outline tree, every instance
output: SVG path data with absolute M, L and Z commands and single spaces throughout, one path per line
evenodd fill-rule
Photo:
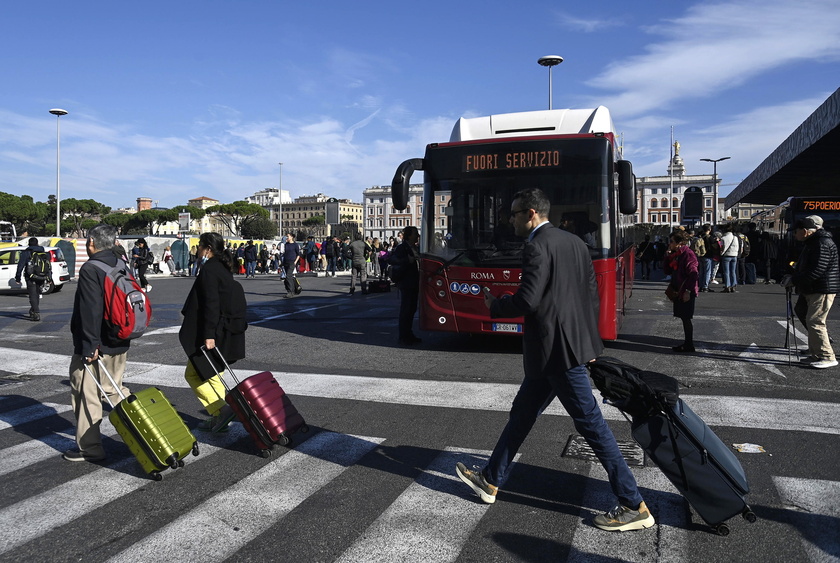
M 0 219 L 8 221 L 14 224 L 18 233 L 28 232 L 31 221 L 35 221 L 40 215 L 38 206 L 34 202 L 30 196 L 23 196 L 21 197 L 6 193 L 0 191 Z
M 106 215 L 102 218 L 102 222 L 109 225 L 116 227 L 120 233 L 124 233 L 126 225 L 127 225 L 131 218 L 131 214 L 121 213 L 114 213 Z
M 250 222 L 255 220 L 260 217 L 268 218 L 269 214 L 267 210 L 257 204 L 253 204 L 242 201 L 237 201 L 230 204 L 222 204 L 210 207 L 206 210 L 208 214 L 212 215 L 225 225 L 233 237 L 241 237 L 242 228 Z
M 302 224 L 308 226 L 325 225 L 325 216 L 321 215 L 316 215 L 306 219 L 302 221 Z
M 259 217 L 247 223 L 242 229 L 242 237 L 245 238 L 255 240 L 266 240 L 273 239 L 277 234 L 277 225 L 269 219 L 265 217 Z
M 86 236 L 86 231 L 82 225 L 87 220 L 98 219 L 110 212 L 110 207 L 104 205 L 91 199 L 86 199 L 78 200 L 73 198 L 69 198 L 61 202 L 62 220 L 62 227 L 65 220 L 69 222 L 72 226 L 70 230 L 71 235 L 82 237 Z

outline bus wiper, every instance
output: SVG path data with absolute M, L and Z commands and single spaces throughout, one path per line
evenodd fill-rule
M 450 259 L 445 261 L 437 270 L 434 275 L 440 275 L 451 266 L 454 262 L 467 253 L 467 250 L 465 250 L 460 252 Z

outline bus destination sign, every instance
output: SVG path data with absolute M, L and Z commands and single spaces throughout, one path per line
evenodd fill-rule
M 802 210 L 805 211 L 840 211 L 840 201 L 836 200 L 813 200 L 805 199 L 801 200 Z
M 562 160 L 561 150 L 542 150 L 540 151 L 525 151 L 494 153 L 468 154 L 463 157 L 462 172 L 473 172 L 512 169 L 524 169 L 557 168 L 561 166 Z

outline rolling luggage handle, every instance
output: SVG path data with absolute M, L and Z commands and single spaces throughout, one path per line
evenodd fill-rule
M 93 373 L 90 367 L 90 364 L 83 360 L 86 371 L 108 402 L 112 409 L 115 406 L 101 384 L 98 379 Z M 97 360 L 99 367 L 106 375 L 122 400 L 126 399 L 125 395 L 122 391 L 121 386 L 118 386 L 110 373 L 105 366 L 100 357 Z
M 219 378 L 227 391 L 230 392 L 231 390 L 227 383 L 222 375 L 226 371 L 230 373 L 236 385 L 241 383 L 219 349 L 215 347 L 211 350 L 215 350 L 218 357 L 223 363 L 225 370 L 219 371 L 217 368 L 216 364 L 211 358 L 208 350 L 205 345 L 201 345 L 200 349 L 210 365 L 217 370 L 217 374 L 220 374 Z

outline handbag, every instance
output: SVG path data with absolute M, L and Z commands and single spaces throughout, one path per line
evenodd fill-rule
M 674 286 L 669 284 L 666 288 L 665 293 L 666 297 L 672 302 L 676 301 L 680 293 L 680 291 Z

